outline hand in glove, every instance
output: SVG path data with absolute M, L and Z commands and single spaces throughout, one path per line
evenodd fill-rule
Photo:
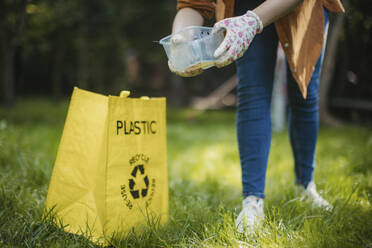
M 262 32 L 263 25 L 259 17 L 252 11 L 248 11 L 245 15 L 224 19 L 220 21 L 215 24 L 212 32 L 215 33 L 222 29 L 225 29 L 226 33 L 224 40 L 216 50 L 214 55 L 217 59 L 215 65 L 218 67 L 223 67 L 242 57 L 244 53 L 248 48 L 253 39 L 256 34 Z

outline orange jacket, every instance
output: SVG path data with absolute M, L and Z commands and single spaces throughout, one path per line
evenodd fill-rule
M 332 12 L 345 12 L 340 0 L 303 0 L 293 11 L 286 16 L 276 21 L 275 24 L 278 36 L 283 48 L 291 71 L 305 99 L 307 92 L 307 88 L 317 61 L 320 55 L 324 41 L 324 20 L 323 7 Z M 212 0 L 178 0 L 177 9 L 188 7 L 195 9 L 205 18 L 210 19 L 215 13 L 217 21 L 234 15 L 234 0 L 217 0 L 217 4 Z

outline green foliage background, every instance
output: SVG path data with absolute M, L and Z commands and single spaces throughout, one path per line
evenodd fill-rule
M 131 51 L 135 51 L 140 59 L 142 69 L 141 73 L 146 81 L 156 66 L 161 65 L 167 68 L 166 57 L 160 45 L 152 42 L 158 40 L 170 33 L 172 21 L 176 13 L 176 1 L 172 0 L 158 1 L 134 0 L 109 0 L 105 1 L 97 0 L 2 0 L 0 4 L 0 41 L 6 43 L 18 35 L 23 4 L 27 5 L 24 30 L 20 34 L 20 41 L 16 43 L 15 69 L 17 94 L 52 94 L 56 96 L 70 94 L 71 86 L 78 85 L 87 89 L 103 91 L 107 93 L 117 93 L 117 89 L 121 89 L 128 86 L 125 76 L 124 56 Z M 372 17 L 369 7 L 369 2 L 364 0 L 348 1 L 344 26 L 340 36 L 340 46 L 337 57 L 337 66 L 331 91 L 331 96 L 369 99 L 372 93 L 370 85 L 372 78 L 369 70 L 372 59 L 371 39 Z M 210 82 L 218 81 L 221 77 L 214 72 L 207 75 L 203 81 Z M 357 76 L 357 84 L 348 83 L 350 71 Z M 188 80 L 187 83 L 200 84 L 199 81 Z M 206 25 L 212 26 L 215 20 L 209 20 Z M 210 91 L 207 86 L 200 91 Z M 5 66 L 0 63 L 0 69 Z
M 135 51 L 141 60 L 147 72 L 151 72 L 151 68 L 159 62 L 166 64 L 165 55 L 160 45 L 153 42 L 169 34 L 171 27 L 171 22 L 176 11 L 174 1 L 155 1 L 135 0 L 122 1 L 112 0 L 108 1 L 92 0 L 69 0 L 65 1 L 59 0 L 53 1 L 42 0 L 38 1 L 28 1 L 26 8 L 26 24 L 22 37 L 20 54 L 22 63 L 17 69 L 22 70 L 21 75 L 28 78 L 19 78 L 18 91 L 22 91 L 22 86 L 27 87 L 32 94 L 33 90 L 26 84 L 33 83 L 38 92 L 53 92 L 54 79 L 61 80 L 63 84 L 57 93 L 68 92 L 76 84 L 84 88 L 93 89 L 109 92 L 113 89 L 124 88 L 126 84 L 125 73 L 125 56 L 128 51 Z

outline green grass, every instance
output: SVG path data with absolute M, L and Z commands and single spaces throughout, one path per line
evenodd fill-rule
M 248 235 L 236 233 L 233 222 L 241 208 L 241 176 L 234 125 L 235 119 L 234 112 L 219 111 L 207 112 L 191 122 L 187 121 L 192 110 L 168 110 L 168 143 L 170 202 L 170 220 L 165 226 L 159 226 L 155 223 L 124 236 L 119 234 L 110 241 L 112 247 L 327 247 L 372 247 L 372 128 L 357 126 L 346 126 L 339 128 L 321 128 L 317 150 L 317 166 L 315 177 L 317 185 L 323 196 L 334 205 L 334 211 L 328 212 L 311 208 L 309 203 L 301 202 L 295 193 L 292 155 L 286 132 L 274 134 L 272 144 L 267 175 L 265 209 L 266 219 L 263 227 L 254 234 Z M 12 109 L 0 108 L 0 247 L 98 247 L 83 237 L 66 233 L 49 219 L 42 220 L 43 208 L 54 161 L 67 109 L 67 103 L 52 103 L 46 100 L 29 99 L 20 102 Z

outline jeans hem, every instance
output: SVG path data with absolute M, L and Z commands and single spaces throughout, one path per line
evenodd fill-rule
M 300 181 L 299 179 L 295 179 L 295 184 L 300 185 L 302 186 L 306 189 L 308 185 L 312 180 L 306 182 L 304 181 Z
M 265 198 L 265 194 L 260 192 L 243 192 L 244 199 L 245 198 L 249 196 L 255 196 L 263 199 Z

